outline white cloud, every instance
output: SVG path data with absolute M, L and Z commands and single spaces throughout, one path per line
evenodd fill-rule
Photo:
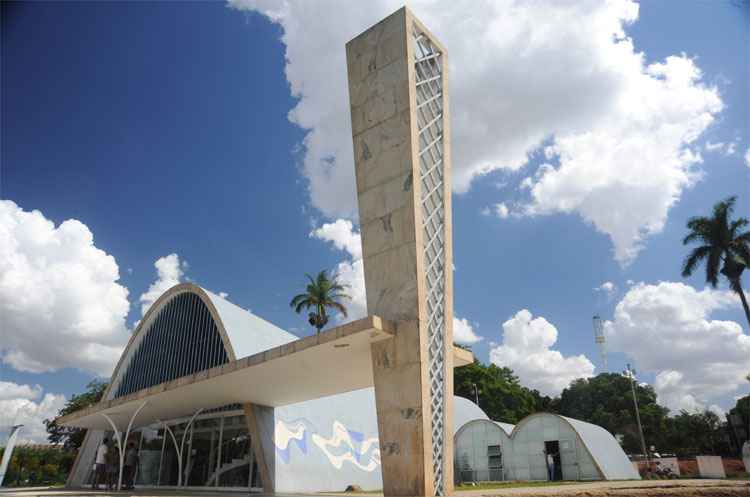
M 67 220 L 57 227 L 39 211 L 24 211 L 14 203 L 0 200 L 0 327 L 3 331 L 0 346 L 0 356 L 3 362 L 20 371 L 42 372 L 71 367 L 103 375 L 109 374 L 128 338 L 125 319 L 129 309 L 128 290 L 119 283 L 119 270 L 115 259 L 94 245 L 93 235 L 86 225 L 77 220 Z
M 616 290 L 616 285 L 610 281 L 606 281 L 594 289 L 594 291 L 605 293 L 609 298 L 613 295 Z
M 156 260 L 154 264 L 158 275 L 157 280 L 152 283 L 147 291 L 140 296 L 141 308 L 142 315 L 145 315 L 152 304 L 167 290 L 181 282 L 184 272 L 188 265 L 186 261 L 181 262 L 179 257 L 175 252 Z
M 724 143 L 726 142 L 717 142 L 715 143 L 708 141 L 705 144 L 706 151 L 711 152 L 715 152 L 720 153 L 725 156 L 729 156 L 733 155 L 736 151 L 736 143 L 734 142 Z
M 656 374 L 655 388 L 661 402 L 674 410 L 685 409 L 692 410 L 704 408 L 711 402 L 726 403 L 737 390 L 746 385 L 745 376 L 750 369 L 750 335 L 745 334 L 737 322 L 709 318 L 714 311 L 738 306 L 738 299 L 730 292 L 707 289 L 700 291 L 679 282 L 661 282 L 654 285 L 639 283 L 631 287 L 616 307 L 613 321 L 605 321 L 604 328 L 610 350 L 623 352 L 633 358 L 641 372 Z
M 613 109 L 592 121 L 592 127 L 582 132 L 557 133 L 554 147 L 559 159 L 559 167 L 547 170 L 530 188 L 532 201 L 527 205 L 527 214 L 548 214 L 558 212 L 577 213 L 599 231 L 608 235 L 613 242 L 615 259 L 623 266 L 631 262 L 642 248 L 645 238 L 663 229 L 669 209 L 702 175 L 696 165 L 702 162 L 699 152 L 689 147 L 713 121 L 722 106 L 717 90 L 701 84 L 701 72 L 690 58 L 670 56 L 664 62 L 644 66 L 641 56 L 631 51 L 621 61 L 622 90 L 614 96 Z
M 461 318 L 453 317 L 453 342 L 464 345 L 471 345 L 480 341 L 484 338 L 477 335 L 472 326 L 466 318 Z
M 326 223 L 311 232 L 310 236 L 333 244 L 336 249 L 344 251 L 347 255 L 347 259 L 339 263 L 335 269 L 341 283 L 347 285 L 347 292 L 352 299 L 345 303 L 349 315 L 345 320 L 339 317 L 341 322 L 354 320 L 365 317 L 367 313 L 367 308 L 360 232 L 355 231 L 352 221 L 339 219 L 332 223 Z
M 744 157 L 745 165 L 748 167 L 750 167 L 750 146 L 746 151 Z
M 524 385 L 538 390 L 545 395 L 557 395 L 575 379 L 593 376 L 594 365 L 583 355 L 564 357 L 559 351 L 550 349 L 556 343 L 558 335 L 557 329 L 542 316 L 535 318 L 524 308 L 503 324 L 503 337 L 502 344 L 490 350 L 490 361 L 501 367 L 505 366 L 510 368 L 517 374 Z
M 545 157 L 559 160 L 559 167 L 545 165 L 538 178 L 525 180 L 532 198 L 525 207 L 528 214 L 577 213 L 613 240 L 616 259 L 625 265 L 638 253 L 646 236 L 661 231 L 670 208 L 698 178 L 699 154 L 688 148 L 711 123 L 723 105 L 716 89 L 703 86 L 699 68 L 686 55 L 670 56 L 661 62 L 649 63 L 645 54 L 637 51 L 624 29 L 638 19 L 638 4 L 630 0 L 563 2 L 551 0 L 534 2 L 457 0 L 453 1 L 418 0 L 409 6 L 449 48 L 452 98 L 454 191 L 466 192 L 475 178 L 497 169 L 517 170 L 526 165 L 534 151 L 548 140 Z M 286 54 L 286 74 L 293 95 L 299 99 L 289 119 L 307 131 L 302 172 L 308 181 L 312 204 L 329 216 L 354 216 L 356 205 L 344 43 L 402 5 L 398 0 L 359 2 L 307 2 L 303 0 L 229 0 L 234 8 L 258 11 L 282 27 Z
M 351 221 L 343 219 L 339 219 L 334 222 L 324 224 L 320 227 L 314 230 L 311 235 L 316 238 L 333 243 L 337 249 L 345 251 L 354 259 L 361 259 L 362 253 L 361 237 L 359 233 L 354 231 L 354 227 Z
M 19 399 L 33 400 L 37 399 L 41 396 L 42 388 L 39 384 L 34 386 L 17 384 L 12 382 L 0 381 L 0 401 L 21 398 Z
M 230 295 L 226 292 L 219 292 L 218 295 L 220 297 L 223 299 L 225 299 Z
M 19 434 L 19 443 L 43 443 L 47 441 L 47 435 L 43 420 L 54 418 L 65 403 L 65 396 L 47 393 L 42 398 L 42 388 L 38 385 L 33 386 L 16 384 L 11 382 L 0 382 L 0 427 L 5 429 L 16 424 L 23 424 L 24 426 Z
M 504 204 L 506 203 L 498 203 L 494 205 L 494 210 L 497 217 L 502 219 L 506 219 L 508 218 L 510 213 L 508 207 Z

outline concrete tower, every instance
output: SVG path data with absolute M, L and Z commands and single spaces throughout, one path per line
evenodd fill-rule
M 397 322 L 396 337 L 372 345 L 372 355 L 385 496 L 428 496 L 453 493 L 452 442 L 453 357 L 452 350 L 452 275 L 450 147 L 446 50 L 408 9 L 403 7 L 346 44 L 353 139 L 368 313 Z

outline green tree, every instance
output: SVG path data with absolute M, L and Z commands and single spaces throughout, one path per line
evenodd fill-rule
M 602 426 L 613 434 L 623 434 L 623 446 L 626 451 L 634 453 L 641 453 L 639 437 L 633 402 L 630 380 L 622 375 L 613 373 L 603 373 L 594 377 L 578 379 L 562 392 L 557 406 L 559 414 Z M 656 445 L 661 451 L 666 432 L 668 409 L 659 405 L 653 388 L 648 385 L 637 385 L 636 392 L 642 424 L 647 445 Z
M 726 427 L 717 414 L 708 410 L 691 413 L 683 409 L 679 414 L 668 419 L 667 440 L 663 443 L 669 448 L 668 450 L 682 456 L 705 454 L 714 454 L 721 455 L 730 453 L 730 449 L 726 435 Z
M 718 283 L 719 274 L 724 275 L 729 282 L 731 289 L 737 293 L 741 300 L 746 317 L 750 325 L 750 310 L 741 283 L 741 276 L 743 272 L 750 263 L 750 231 L 740 231 L 750 223 L 746 218 L 731 219 L 734 208 L 736 197 L 730 197 L 725 200 L 714 204 L 712 217 L 693 217 L 688 220 L 687 227 L 690 231 L 683 241 L 684 246 L 698 241 L 701 245 L 693 249 L 684 260 L 682 268 L 682 276 L 687 277 L 691 275 L 699 264 L 705 260 L 706 270 L 706 282 L 711 284 L 715 288 Z
M 62 450 L 58 447 L 51 446 L 45 447 L 19 445 L 14 450 L 3 484 L 5 486 L 25 486 L 48 485 L 64 483 L 75 459 L 75 452 Z M 0 459 L 5 449 L 0 447 Z
M 506 367 L 499 367 L 493 364 L 485 365 L 475 359 L 474 363 L 454 369 L 454 394 L 475 401 L 474 385 L 476 385 L 480 407 L 492 420 L 510 423 L 516 423 L 525 416 L 540 410 L 546 399 L 548 406 L 552 400 L 547 397 L 543 397 L 537 392 L 520 385 L 518 378 L 514 375 L 512 370 Z
M 750 440 L 750 395 L 747 395 L 738 399 L 734 407 L 729 410 L 729 418 L 733 420 L 740 427 L 729 428 L 731 429 L 740 447 L 745 440 Z
M 314 309 L 308 315 L 308 322 L 316 329 L 318 334 L 327 323 L 329 318 L 326 311 L 327 308 L 334 309 L 347 317 L 347 308 L 339 301 L 352 298 L 345 291 L 347 286 L 339 283 L 337 275 L 329 276 L 326 270 L 319 272 L 316 278 L 306 274 L 309 281 L 305 293 L 298 294 L 291 300 L 290 305 L 299 314 L 302 310 Z
M 86 386 L 87 390 L 81 394 L 74 395 L 67 401 L 65 405 L 58 413 L 58 417 L 66 415 L 97 403 L 102 397 L 108 385 L 107 383 L 99 380 L 93 380 Z M 62 444 L 68 450 L 78 449 L 81 445 L 86 432 L 85 429 L 65 427 L 59 426 L 54 419 L 50 420 L 44 420 L 48 434 L 48 441 L 53 444 Z

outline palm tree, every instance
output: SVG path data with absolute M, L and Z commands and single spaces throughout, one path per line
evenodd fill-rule
M 295 296 L 290 302 L 290 306 L 299 314 L 302 310 L 314 309 L 308 315 L 310 325 L 316 328 L 318 335 L 328 321 L 328 316 L 326 312 L 326 308 L 331 308 L 336 310 L 347 317 L 347 309 L 339 300 L 351 298 L 348 294 L 344 293 L 347 286 L 339 283 L 337 275 L 329 278 L 327 271 L 324 270 L 319 272 L 315 279 L 307 273 L 306 275 L 310 282 L 306 288 L 306 292 Z
M 731 289 L 739 295 L 749 324 L 750 324 L 750 308 L 742 288 L 740 279 L 742 273 L 750 264 L 750 231 L 739 232 L 750 223 L 746 218 L 731 219 L 736 197 L 732 196 L 714 205 L 712 217 L 693 217 L 688 220 L 687 227 L 691 232 L 682 240 L 684 245 L 697 241 L 703 244 L 691 250 L 684 261 L 682 269 L 682 277 L 689 277 L 701 261 L 706 260 L 706 282 L 711 284 L 714 288 L 717 286 L 719 273 L 725 276 L 729 282 Z

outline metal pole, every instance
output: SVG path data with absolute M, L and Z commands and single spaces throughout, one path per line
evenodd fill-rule
M 639 409 L 637 401 L 635 383 L 636 383 L 635 376 L 635 371 L 631 369 L 629 362 L 627 365 L 627 374 L 631 381 L 631 387 L 633 398 L 634 404 L 637 423 L 639 431 L 640 439 L 642 450 L 646 458 L 647 465 L 647 469 L 650 473 L 651 466 L 650 465 L 650 458 L 646 446 L 640 417 L 639 413 Z
M 475 402 L 478 407 L 479 405 L 478 389 L 477 386 L 474 382 L 473 384 L 475 396 Z

